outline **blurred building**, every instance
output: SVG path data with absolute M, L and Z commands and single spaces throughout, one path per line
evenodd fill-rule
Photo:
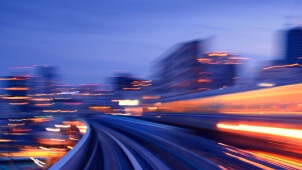
M 260 70 L 256 81 L 259 83 L 265 83 L 269 82 L 274 84 L 288 84 L 297 83 L 302 81 L 301 77 L 302 75 L 302 67 L 297 63 L 293 64 L 288 64 L 278 65 L 274 65 L 263 67 L 261 71 Z
M 135 90 L 139 90 L 139 88 L 135 86 L 134 86 L 133 82 L 136 81 L 140 81 L 136 78 L 135 78 L 132 76 L 128 74 L 120 74 L 114 77 L 112 77 L 112 81 L 113 89 L 116 91 L 120 91 Z
M 37 76 L 33 79 L 33 83 L 31 84 L 35 87 L 33 89 L 35 90 L 34 93 L 39 94 L 50 94 L 54 92 L 56 87 L 55 87 L 58 75 L 57 76 L 57 71 L 56 67 L 40 66 L 38 67 L 36 67 L 36 74 Z
M 209 52 L 202 54 L 202 56 L 197 59 L 199 63 L 199 70 L 200 70 L 197 82 L 199 86 L 198 91 L 210 90 L 229 87 L 235 85 L 237 73 L 238 65 L 243 63 L 245 59 L 246 58 L 241 58 L 233 54 L 228 53 L 224 52 Z
M 300 78 L 302 74 L 302 28 L 300 27 L 295 27 L 288 30 L 286 30 L 284 38 L 285 38 L 285 43 L 283 43 L 283 48 L 285 49 L 285 53 L 283 58 L 271 61 L 270 63 L 263 66 L 261 70 L 260 70 L 256 80 L 259 83 L 263 83 L 270 82 L 273 84 L 288 84 L 301 81 Z
M 153 89 L 156 93 L 163 94 L 184 93 L 189 93 L 195 91 L 199 86 L 197 80 L 199 76 L 199 65 L 197 60 L 199 56 L 203 51 L 204 49 L 203 45 L 204 41 L 190 41 L 192 42 L 187 42 L 177 46 L 167 55 L 162 57 L 159 61 L 154 64 L 153 70 L 155 71 Z
M 286 50 L 286 60 L 288 64 L 299 63 L 301 64 L 302 62 L 302 27 L 294 27 L 286 32 L 286 46 L 285 44 Z
M 141 115 L 142 111 L 142 107 L 140 107 L 142 103 L 142 99 L 146 92 L 146 89 L 151 86 L 151 80 L 146 80 L 135 77 L 130 74 L 122 73 L 121 74 L 117 74 L 116 76 L 110 78 L 110 83 L 113 89 L 111 99 L 110 110 L 108 111 L 115 113 L 119 113 L 135 115 Z M 103 106 L 100 108 L 104 108 Z
M 151 86 L 151 80 L 147 80 L 141 79 L 126 73 L 120 73 L 115 76 L 110 78 L 110 84 L 112 85 L 114 94 L 115 97 L 121 99 L 126 99 L 135 98 L 135 99 L 139 98 L 143 95 L 146 88 L 150 86 Z
M 236 74 L 238 64 L 242 64 L 243 59 L 245 59 L 232 54 L 224 52 L 206 52 L 206 40 L 196 40 L 180 44 L 167 55 L 157 62 L 155 64 L 153 69 L 156 73 L 154 76 L 153 92 L 165 96 L 172 96 L 197 92 L 233 86 L 235 84 Z

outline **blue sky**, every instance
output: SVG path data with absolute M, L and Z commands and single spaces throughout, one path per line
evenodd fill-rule
M 235 52 L 245 57 L 251 57 L 255 60 L 269 60 L 273 57 L 282 56 L 279 52 L 280 42 L 278 30 L 284 29 L 286 23 L 294 24 L 302 20 L 302 4 L 301 0 L 256 0 L 250 1 L 234 0 L 118 0 L 27 0 L 2 0 L 0 4 L 0 53 L 1 57 L 0 68 L 1 75 L 9 74 L 8 67 L 38 65 L 58 66 L 63 79 L 68 83 L 76 84 L 85 83 L 103 83 L 105 77 L 110 76 L 116 70 L 126 70 L 141 77 L 149 76 L 152 72 L 151 67 L 153 61 L 170 48 L 177 43 L 194 39 L 213 37 L 210 46 L 210 50 Z

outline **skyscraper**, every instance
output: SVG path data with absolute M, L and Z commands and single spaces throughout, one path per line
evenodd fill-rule
M 168 55 L 164 55 L 161 60 L 155 63 L 154 68 L 155 72 L 154 79 L 153 90 L 155 94 L 159 94 L 164 97 L 168 97 L 191 93 L 216 89 L 229 87 L 235 84 L 237 69 L 238 65 L 242 63 L 243 58 L 236 55 L 225 52 L 205 52 L 207 45 L 207 40 L 195 40 L 180 44 L 168 53 Z
M 288 82 L 288 83 L 293 82 L 293 78 L 299 80 L 301 76 L 302 70 L 301 63 L 302 65 L 302 27 L 294 27 L 285 31 L 283 37 L 284 35 L 283 47 L 284 51 L 283 58 L 275 60 L 273 60 L 270 64 L 266 64 L 259 73 L 257 79 L 256 77 L 256 81 L 261 82 L 263 82 L 272 81 L 276 83 L 281 82 L 283 83 Z
M 286 36 L 286 62 L 289 64 L 298 63 L 302 64 L 302 27 L 296 27 L 287 31 Z
M 187 42 L 179 44 L 169 51 L 167 55 L 162 56 L 160 60 L 155 63 L 154 68 L 155 72 L 154 79 L 154 90 L 161 94 L 166 94 L 171 96 L 176 95 L 190 93 L 194 92 L 198 88 L 198 84 L 197 80 L 199 75 L 199 65 L 197 60 L 199 56 L 204 50 L 204 45 L 205 41 L 199 40 L 195 40 L 193 41 Z

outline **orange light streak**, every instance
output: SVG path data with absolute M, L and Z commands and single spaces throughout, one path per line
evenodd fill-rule
M 146 100 L 153 99 L 160 99 L 160 96 L 143 96 L 142 99 Z
M 39 101 L 52 101 L 54 99 L 52 98 L 33 98 L 30 100 Z
M 4 90 L 17 91 L 24 91 L 29 89 L 26 87 L 11 87 L 9 88 L 3 88 Z
M 8 103 L 11 105 L 27 105 L 29 103 L 27 102 L 23 102 L 19 103 Z
M 61 142 L 64 142 L 66 140 L 64 139 L 54 138 L 50 138 L 50 140 Z
M 238 125 L 231 125 L 219 123 L 217 125 L 218 128 L 225 129 L 240 131 L 244 131 L 251 132 L 259 133 L 273 135 L 287 137 L 299 139 L 302 139 L 302 130 L 297 129 L 279 128 L 275 127 L 257 126 L 240 124 Z
M 266 70 L 274 68 L 280 68 L 291 67 L 298 66 L 302 66 L 302 65 L 301 65 L 297 63 L 294 64 L 282 65 L 271 66 L 263 68 L 263 70 Z
M 21 99 L 19 100 L 24 99 L 28 99 L 31 97 L 23 96 L 12 96 L 14 97 L 10 96 L 3 96 L 2 99 L 16 100 L 17 100 Z
M 34 106 L 41 107 L 50 106 L 54 104 L 55 103 L 36 103 L 38 104 L 34 104 Z
M 228 170 L 228 169 L 221 165 L 218 165 L 219 168 L 223 170 Z
M 291 168 L 302 169 L 302 164 L 288 159 L 286 158 L 282 158 L 278 156 L 278 157 L 274 155 L 274 156 L 269 154 L 259 153 L 251 153 L 259 157 L 264 158 L 276 163 L 291 167 Z
M 209 53 L 208 56 L 213 56 L 224 57 L 228 56 L 228 53 Z
M 198 83 L 203 83 L 212 82 L 212 80 L 210 79 L 198 79 Z
M 112 107 L 108 106 L 90 106 L 89 109 L 94 109 L 92 110 L 101 109 L 109 109 Z
M 12 140 L 8 139 L 0 139 L 0 142 L 12 142 Z
M 15 77 L 11 78 L 0 78 L 0 80 L 26 80 L 26 78 L 18 78 Z
M 232 157 L 237 158 L 237 159 L 252 165 L 258 167 L 262 169 L 269 170 L 274 170 L 274 169 L 267 166 L 263 165 L 259 163 L 254 162 L 244 158 L 228 153 L 224 153 L 227 155 Z

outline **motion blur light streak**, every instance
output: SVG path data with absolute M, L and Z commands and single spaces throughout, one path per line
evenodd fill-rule
M 19 103 L 8 103 L 11 105 L 27 105 L 29 103 L 27 102 L 23 102 Z
M 68 138 L 71 140 L 77 141 L 79 139 L 73 138 Z
M 22 78 L 18 78 L 15 77 L 11 78 L 0 78 L 0 80 L 25 80 Z
M 261 160 L 275 165 L 279 167 L 281 167 L 285 169 L 290 169 L 292 168 L 301 169 L 302 167 L 298 167 L 302 165 L 295 160 L 291 160 L 293 159 L 283 156 L 282 158 L 280 155 L 276 155 L 272 156 L 272 154 L 265 153 L 261 153 L 257 151 L 252 151 L 237 149 L 233 147 L 222 143 L 217 143 L 219 144 L 226 147 L 224 148 L 233 153 L 243 155 L 249 157 L 251 157 L 251 155 L 255 156 L 258 160 Z
M 39 146 L 40 149 L 47 150 L 52 150 L 50 148 L 46 148 L 46 147 Z
M 43 112 L 47 112 L 56 113 L 71 113 L 79 111 L 77 110 L 43 110 Z
M 233 92 L 234 93 L 221 94 L 220 89 L 219 91 L 215 91 L 215 95 L 204 95 L 203 92 L 196 95 L 195 94 L 182 97 L 175 97 L 175 99 L 172 97 L 166 100 L 162 101 L 160 105 L 156 105 L 156 103 L 153 105 L 158 107 L 157 111 L 161 112 L 172 113 L 182 113 L 213 113 L 236 114 L 241 115 L 246 114 L 259 116 L 260 114 L 267 115 L 282 115 L 286 113 L 288 115 L 301 115 L 302 113 L 301 97 L 302 91 L 302 84 L 301 83 L 297 84 L 294 84 L 274 87 L 257 89 L 254 90 Z M 149 110 L 150 112 L 153 110 Z
M 82 129 L 87 129 L 87 126 L 78 125 L 77 127 L 76 125 L 77 128 Z
M 65 140 L 66 139 L 61 139 L 51 138 L 50 140 L 61 142 L 64 142 Z
M 8 88 L 4 88 L 4 90 L 18 91 L 22 91 L 27 90 L 29 89 L 26 87 L 12 87 Z
M 37 101 L 52 101 L 54 99 L 52 98 L 33 98 L 30 100 Z
M 67 146 L 67 148 L 72 149 L 74 148 L 71 146 Z
M 37 67 L 39 65 L 35 65 L 35 64 L 31 66 L 27 66 L 13 67 L 9 67 L 9 69 L 28 69 Z
M 30 97 L 24 96 L 3 96 L 2 99 L 15 100 L 29 99 L 30 99 Z
M 45 164 L 45 163 L 38 160 L 32 157 L 29 158 L 34 161 L 34 164 L 35 162 L 38 166 L 43 167 L 44 167 L 44 166 L 40 164 Z
M 0 139 L 0 142 L 12 142 L 12 140 L 8 139 Z
M 274 68 L 282 68 L 289 67 L 302 66 L 302 65 L 301 65 L 297 63 L 293 64 L 285 65 L 279 65 L 267 67 L 263 68 L 263 70 L 266 70 Z
M 53 105 L 55 103 L 36 103 L 38 104 L 34 104 L 34 106 L 39 107 L 45 107 Z
M 269 170 L 275 170 L 267 166 L 263 165 L 259 163 L 254 162 L 238 156 L 228 153 L 224 153 L 227 155 L 232 157 L 237 158 L 237 159 L 252 165 L 262 169 Z
M 274 163 L 279 166 L 281 165 L 285 165 L 282 167 L 286 169 L 291 168 L 302 169 L 302 164 L 292 160 L 288 160 L 291 158 L 285 158 L 278 156 L 273 155 L 265 153 L 255 152 L 253 152 L 251 153 L 257 156 L 267 160 Z M 285 166 L 287 167 L 284 167 Z
M 207 55 L 211 56 L 215 56 L 224 57 L 228 56 L 228 53 L 210 53 Z
M 44 165 L 46 164 L 38 159 L 34 159 L 39 163 Z
M 238 125 L 233 125 L 218 123 L 217 126 L 218 128 L 225 129 L 240 131 L 254 132 L 257 133 L 267 134 L 281 136 L 285 137 L 289 137 L 298 139 L 302 139 L 302 130 L 296 129 L 279 128 L 275 127 L 257 126 L 240 124 Z
M 56 128 L 46 128 L 46 131 L 55 132 L 60 132 L 60 129 Z
M 56 124 L 55 127 L 60 128 L 69 128 L 71 126 L 69 125 L 64 125 Z
M 21 126 L 25 125 L 25 123 L 9 123 L 8 126 Z
M 135 106 L 139 104 L 139 101 L 137 100 L 119 100 L 119 105 L 122 106 Z
M 82 125 L 84 126 L 79 125 L 75 126 L 79 129 L 80 133 L 84 134 L 84 132 L 85 134 L 87 130 L 87 126 Z
M 275 85 L 272 83 L 259 83 L 258 86 L 261 87 L 271 87 Z
M 221 165 L 219 165 L 217 166 L 223 170 L 228 170 L 228 169 Z

